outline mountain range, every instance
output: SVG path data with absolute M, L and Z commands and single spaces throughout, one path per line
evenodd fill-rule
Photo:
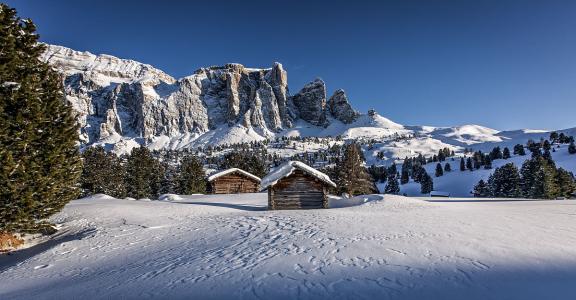
M 512 144 L 548 136 L 548 130 L 532 130 L 500 131 L 477 125 L 466 125 L 453 127 L 407 126 L 395 123 L 372 110 L 366 113 L 360 113 L 353 108 L 345 92 L 341 89 L 328 93 L 325 82 L 318 78 L 311 81 L 294 94 L 289 92 L 287 72 L 280 63 L 273 63 L 270 68 L 247 68 L 240 64 L 231 64 L 202 68 L 183 78 L 176 79 L 153 66 L 104 54 L 100 55 L 77 51 L 62 46 L 48 45 L 41 59 L 54 67 L 63 77 L 66 98 L 77 113 L 80 125 L 79 140 L 83 146 L 99 144 L 117 153 L 125 153 L 139 145 L 145 145 L 153 149 L 178 149 L 256 141 L 282 136 L 340 136 L 344 139 L 374 139 L 383 143 L 378 151 L 384 151 L 389 158 L 435 153 L 444 146 L 460 152 L 465 146 L 477 149 L 488 149 L 496 143 Z M 567 128 L 566 133 L 573 135 L 576 130 Z

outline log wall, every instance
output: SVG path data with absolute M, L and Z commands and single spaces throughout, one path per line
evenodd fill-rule
M 251 178 L 241 175 L 237 173 L 232 173 L 217 178 L 210 182 L 210 192 L 214 194 L 224 194 L 247 193 L 254 193 L 258 192 L 259 182 Z
M 325 184 L 313 177 L 297 169 L 294 173 L 287 177 L 282 179 L 273 186 L 268 188 L 268 199 L 269 209 L 275 210 L 286 209 L 308 209 L 327 208 L 327 196 Z

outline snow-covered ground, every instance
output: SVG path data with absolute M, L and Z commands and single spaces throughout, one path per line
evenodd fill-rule
M 513 201 L 443 200 L 449 202 L 431 202 L 398 196 L 376 195 L 355 198 L 351 202 L 365 204 L 353 207 L 302 211 L 266 211 L 266 194 L 245 194 L 228 196 L 168 196 L 169 201 L 129 201 L 100 196 L 73 201 L 53 220 L 63 225 L 61 231 L 55 239 L 7 256 L 0 256 L 0 299 L 137 299 L 154 298 L 179 299 L 392 299 L 573 299 L 576 290 L 576 201 Z M 331 206 L 342 206 L 344 199 L 331 199 Z

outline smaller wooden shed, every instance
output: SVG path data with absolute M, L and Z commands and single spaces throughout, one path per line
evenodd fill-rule
M 289 209 L 307 209 L 328 208 L 327 188 L 332 187 L 336 187 L 336 184 L 330 180 L 329 176 L 301 162 L 295 161 L 290 161 L 277 168 L 262 179 L 261 190 L 268 189 L 268 209 L 272 210 Z
M 229 169 L 214 173 L 207 178 L 208 184 L 208 191 L 213 194 L 224 194 L 247 193 L 257 193 L 261 180 L 260 178 L 246 171 L 236 168 L 231 168 Z

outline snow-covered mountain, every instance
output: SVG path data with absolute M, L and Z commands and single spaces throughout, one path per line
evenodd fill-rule
M 449 147 L 457 152 L 471 146 L 475 149 L 493 148 L 494 143 L 514 144 L 523 143 L 529 138 L 538 139 L 549 134 L 544 130 L 521 130 L 504 132 L 476 125 L 466 125 L 453 127 L 405 126 L 394 122 L 372 111 L 362 115 L 354 110 L 343 89 L 336 90 L 329 99 L 326 84 L 320 79 L 313 80 L 292 96 L 289 91 L 287 73 L 280 63 L 274 63 L 271 68 L 248 68 L 238 64 L 201 68 L 189 76 L 177 79 L 149 65 L 107 55 L 95 55 L 88 52 L 81 52 L 60 46 L 48 45 L 42 59 L 63 74 L 66 97 L 78 113 L 81 126 L 80 140 L 83 145 L 101 144 L 118 153 L 128 152 L 132 147 L 142 144 L 154 149 L 177 149 L 255 141 L 281 136 L 340 136 L 344 139 L 374 139 L 380 142 L 374 152 L 383 151 L 389 159 L 420 154 L 428 155 L 437 152 L 440 148 Z M 576 130 L 568 130 L 572 136 Z

